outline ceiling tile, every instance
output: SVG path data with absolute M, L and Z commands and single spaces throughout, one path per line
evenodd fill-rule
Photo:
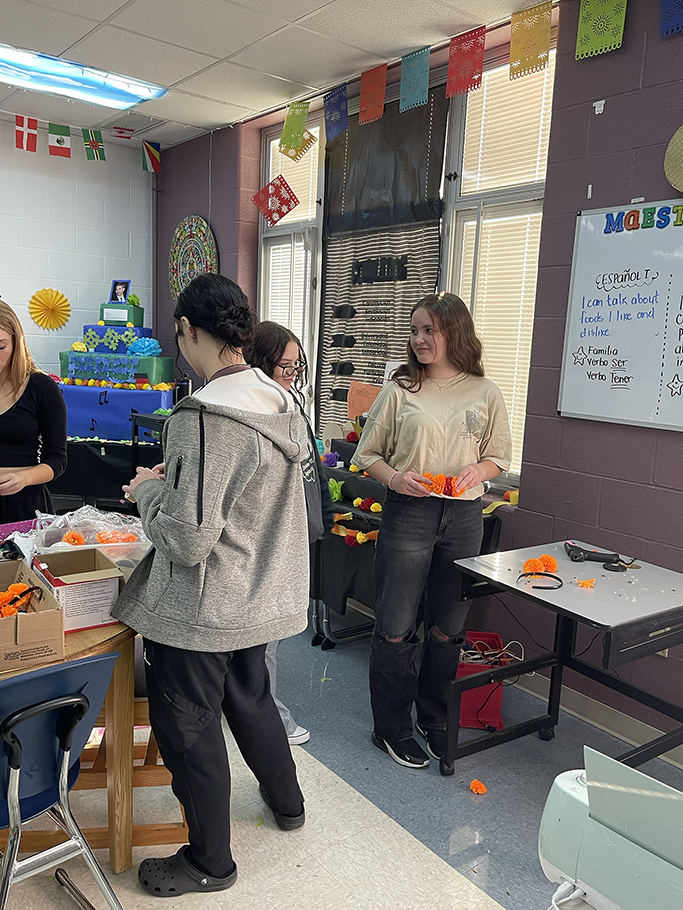
M 26 0 L 3 0 L 0 24 L 0 33 L 2 43 L 43 53 L 58 56 L 74 43 L 92 30 L 97 25 L 94 20 L 39 6 Z
M 245 119 L 255 113 L 253 109 L 205 99 L 178 91 L 170 91 L 167 95 L 160 99 L 148 101 L 136 108 L 137 111 L 144 111 L 160 119 L 166 119 L 207 129 L 226 126 L 239 120 Z
M 165 86 L 169 86 L 214 62 L 215 58 L 171 46 L 165 43 L 108 26 L 103 26 L 68 52 L 70 59 L 113 72 L 126 75 Z
M 288 103 L 291 99 L 308 93 L 314 88 L 308 85 L 287 81 L 227 62 L 222 62 L 194 77 L 189 78 L 175 87 L 212 99 L 218 100 L 260 111 L 263 111 L 276 105 Z
M 273 0 L 243 0 L 238 4 L 262 13 L 268 13 L 275 11 L 289 22 L 293 22 L 300 18 L 324 7 L 333 4 L 335 0 L 287 0 L 286 5 Z
M 102 21 L 128 2 L 128 0 L 36 0 L 37 3 L 42 6 L 75 14 Z
M 414 0 L 375 0 L 371 3 L 360 3 L 356 0 L 337 0 L 334 4 L 306 19 L 305 27 L 340 41 L 351 42 L 354 46 L 363 48 L 388 60 L 395 59 L 424 46 L 436 44 L 483 23 L 476 9 L 476 3 L 471 3 L 472 13 L 464 16 L 457 9 L 449 8 L 432 0 L 420 0 L 417 6 Z M 349 68 L 349 76 L 355 72 Z
M 380 64 L 386 59 L 297 26 L 291 26 L 285 31 L 262 40 L 231 57 L 231 62 L 239 63 L 270 74 L 320 87 L 324 87 L 336 82 L 343 81 L 349 76 Z
M 3 108 L 8 111 L 34 117 L 42 121 L 59 123 L 76 127 L 92 128 L 106 116 L 110 114 L 110 110 L 99 105 L 92 105 L 76 101 L 70 101 L 64 98 L 31 91 L 17 91 L 9 99 L 2 101 Z
M 166 0 L 138 0 L 135 4 L 124 9 L 111 20 L 112 25 L 177 45 L 221 58 L 227 57 L 234 52 L 286 26 L 286 20 L 273 16 L 266 16 L 224 0 L 195 0 L 191 3 L 170 3 Z
M 190 140 L 205 133 L 206 131 L 198 128 L 176 124 L 164 124 L 146 131 L 140 135 L 140 139 L 158 142 L 162 143 L 162 149 L 167 146 L 174 145 Z

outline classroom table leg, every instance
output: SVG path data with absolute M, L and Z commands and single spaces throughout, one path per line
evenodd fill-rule
M 119 646 L 120 656 L 115 664 L 112 679 L 105 702 L 105 718 L 107 741 L 107 784 L 110 867 L 116 873 L 124 872 L 132 865 L 133 774 L 134 694 L 134 637 Z

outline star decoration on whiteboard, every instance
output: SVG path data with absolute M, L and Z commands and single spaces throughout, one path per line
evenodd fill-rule
M 588 355 L 587 354 L 582 346 L 575 352 L 571 355 L 574 357 L 574 365 L 583 365 Z
M 672 398 L 675 395 L 681 395 L 683 388 L 683 382 L 680 378 L 677 372 L 672 379 L 667 385 L 670 390 Z

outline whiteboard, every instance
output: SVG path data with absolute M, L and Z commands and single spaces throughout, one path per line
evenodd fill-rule
M 580 212 L 577 219 L 565 335 L 558 409 L 560 415 L 683 431 L 683 199 L 652 202 Z

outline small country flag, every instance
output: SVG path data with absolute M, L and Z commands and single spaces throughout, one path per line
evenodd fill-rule
M 105 154 L 101 131 L 83 128 L 82 131 L 87 160 L 95 160 L 106 161 Z
M 115 126 L 110 129 L 110 136 L 113 138 L 119 138 L 130 139 L 132 135 L 135 131 L 135 129 L 131 127 L 125 127 Z
M 157 173 L 160 172 L 160 143 L 157 143 L 143 140 L 142 145 L 142 166 L 143 170 Z
M 37 148 L 37 119 L 26 117 L 22 115 L 15 115 L 15 145 L 17 149 L 23 150 L 29 152 L 36 152 Z
M 67 158 L 71 158 L 71 147 L 70 126 L 49 123 L 49 154 L 55 156 Z

